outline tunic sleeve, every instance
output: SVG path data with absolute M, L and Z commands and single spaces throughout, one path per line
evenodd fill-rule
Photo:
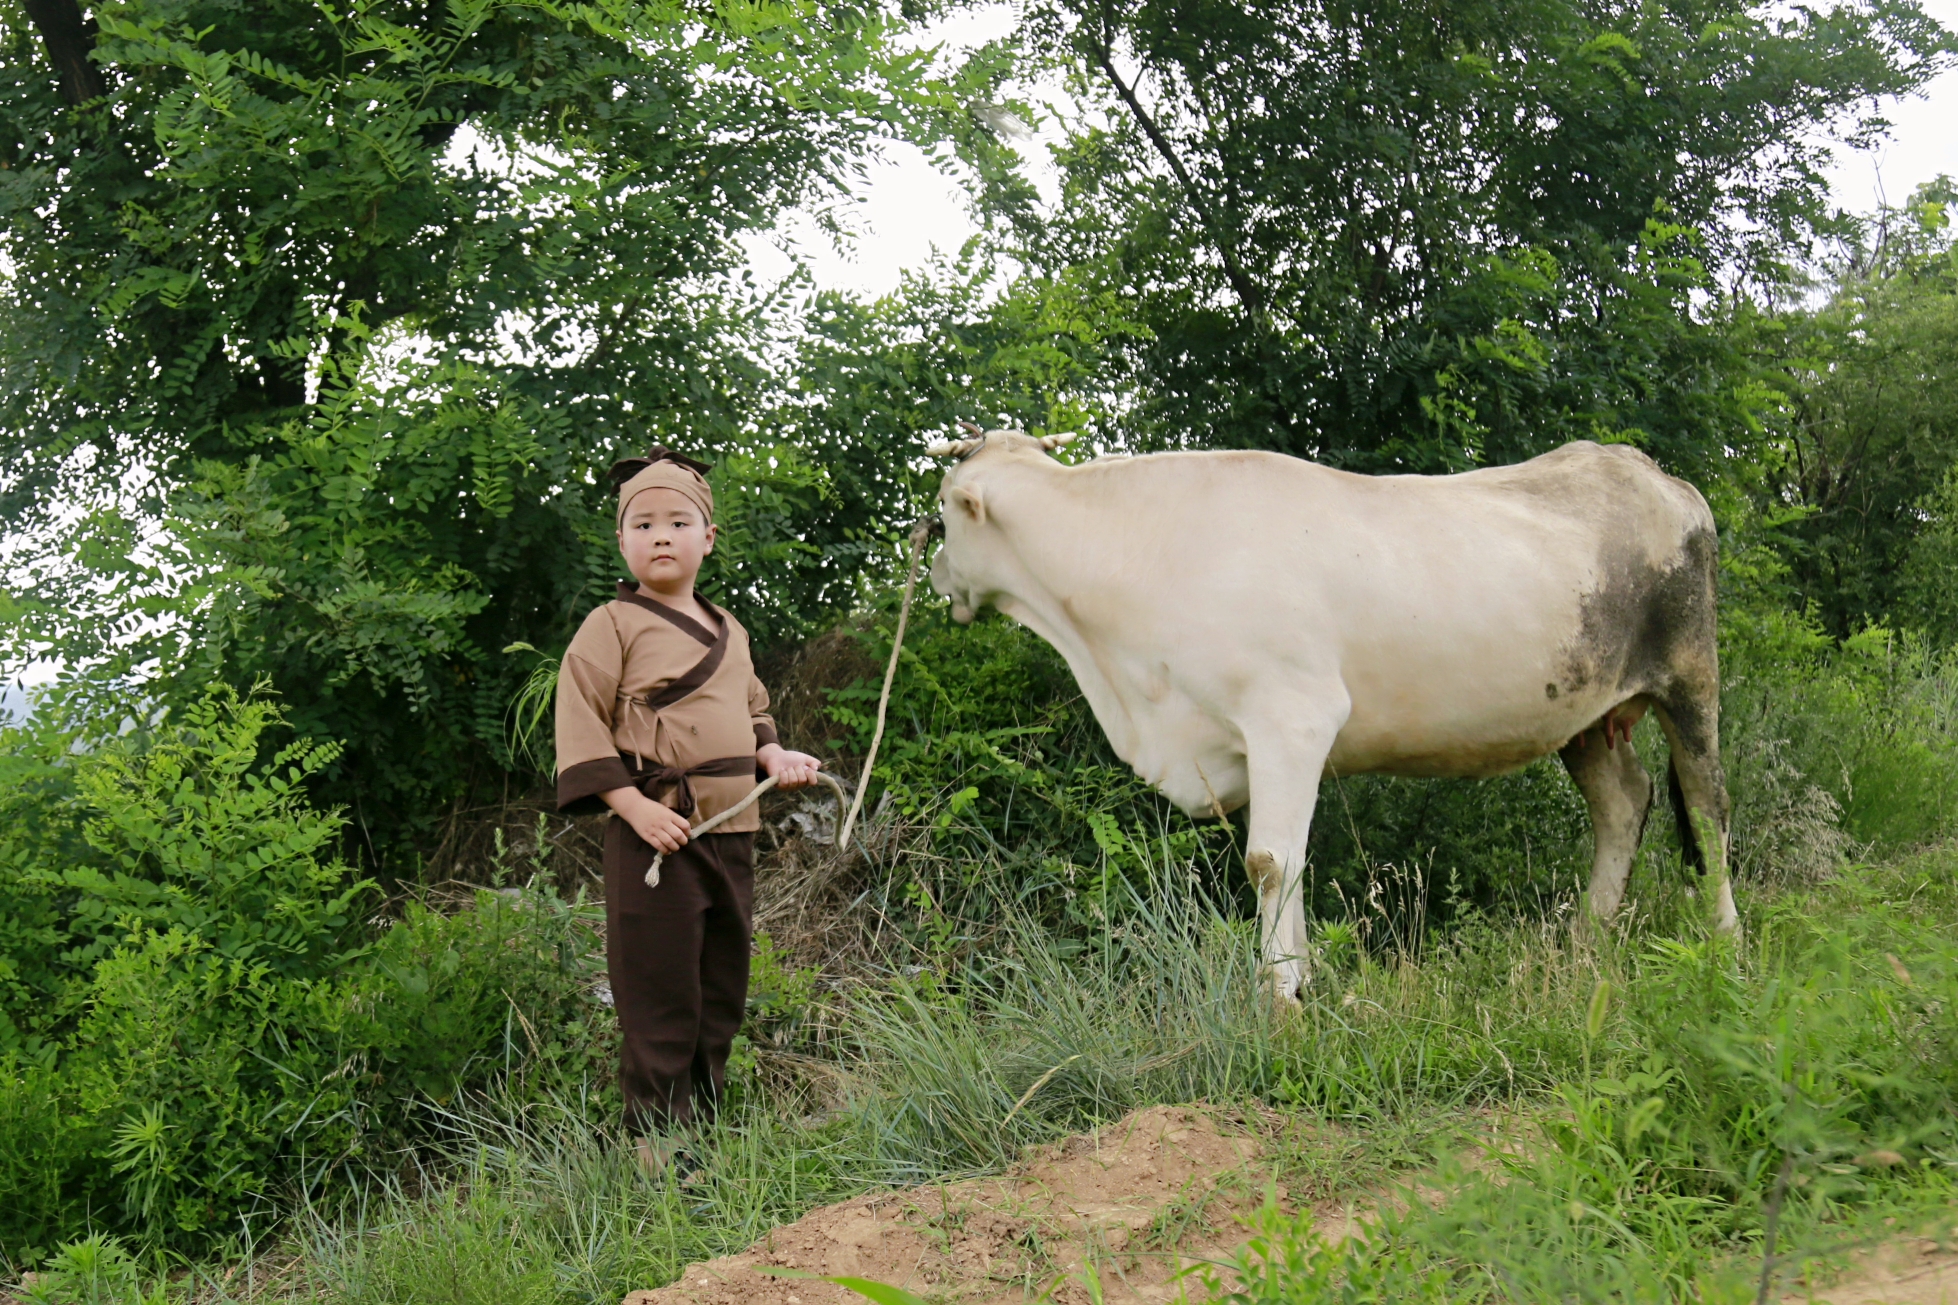
M 778 733 L 771 716 L 766 713 L 770 702 L 768 692 L 757 676 L 751 672 L 748 690 L 749 707 L 757 750 L 766 745 L 779 743 Z
M 557 807 L 560 811 L 582 812 L 606 809 L 598 794 L 630 785 L 629 772 L 614 739 L 612 716 L 622 672 L 622 655 L 619 636 L 608 613 L 602 607 L 590 614 L 567 650 L 560 670 L 556 702 Z

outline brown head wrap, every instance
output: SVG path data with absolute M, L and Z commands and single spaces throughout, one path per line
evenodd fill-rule
M 704 476 L 711 467 L 657 445 L 645 457 L 622 460 L 612 467 L 610 478 L 618 488 L 617 527 L 622 529 L 630 503 L 642 491 L 657 488 L 672 489 L 684 495 L 700 508 L 708 525 L 713 523 L 714 499 Z

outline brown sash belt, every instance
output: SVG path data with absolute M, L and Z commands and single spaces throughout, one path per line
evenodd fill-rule
M 675 790 L 674 800 L 664 802 L 679 815 L 690 819 L 697 809 L 696 798 L 690 781 L 692 777 L 755 777 L 759 773 L 755 757 L 750 754 L 713 759 L 685 768 L 671 766 L 653 767 L 632 771 L 630 777 L 633 785 L 650 798 L 660 802 L 659 794 L 669 789 Z

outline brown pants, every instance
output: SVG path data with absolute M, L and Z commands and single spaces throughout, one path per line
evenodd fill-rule
M 648 889 L 643 880 L 654 850 L 617 816 L 606 822 L 604 853 L 608 972 L 623 1041 L 619 1079 L 628 1129 L 638 1134 L 711 1118 L 724 1085 L 727 1059 L 745 1011 L 749 972 L 753 889 L 754 833 L 711 833 L 695 839 L 662 861 L 660 886 Z

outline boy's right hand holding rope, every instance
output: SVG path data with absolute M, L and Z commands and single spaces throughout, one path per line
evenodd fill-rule
M 691 829 L 689 821 L 669 807 L 647 796 L 634 786 L 604 792 L 600 797 L 646 842 L 662 854 L 673 853 L 689 841 Z

